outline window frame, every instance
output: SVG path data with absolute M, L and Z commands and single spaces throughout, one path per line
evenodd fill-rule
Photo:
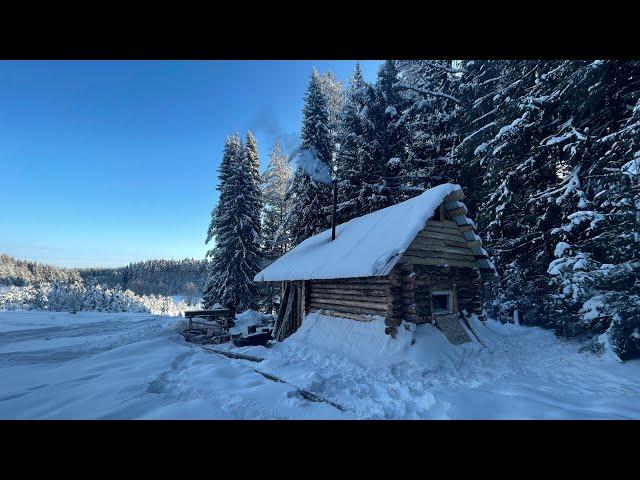
M 454 309 L 453 300 L 453 290 L 439 290 L 431 292 L 433 309 L 434 309 L 434 315 L 443 315 L 455 313 Z M 437 311 L 435 307 L 435 303 L 434 296 L 447 296 L 447 307 L 446 311 Z

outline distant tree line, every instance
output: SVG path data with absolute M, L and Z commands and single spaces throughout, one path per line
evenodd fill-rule
M 3 253 L 0 257 L 0 284 L 18 286 L 35 285 L 43 283 L 71 284 L 80 282 L 89 285 L 101 285 L 105 287 L 128 289 L 140 295 L 174 295 L 199 296 L 206 279 L 207 261 L 190 259 L 176 260 L 151 260 L 131 263 L 125 267 L 107 268 L 63 269 L 40 263 L 15 259 Z
M 141 295 L 182 295 L 195 296 L 200 294 L 206 280 L 207 260 L 184 259 L 180 260 L 159 260 L 136 261 L 124 267 L 100 269 L 79 269 L 79 273 L 86 282 L 99 284 L 112 287 L 119 286 Z
M 82 280 L 78 271 L 73 269 L 63 269 L 49 265 L 31 261 L 19 260 L 5 254 L 0 254 L 0 285 L 7 285 L 22 286 L 44 282 L 67 283 L 72 283 Z

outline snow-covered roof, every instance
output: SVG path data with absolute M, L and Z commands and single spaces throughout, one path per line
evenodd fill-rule
M 336 239 L 332 242 L 330 229 L 307 239 L 254 276 L 256 281 L 306 280 L 382 276 L 389 274 L 397 262 L 446 197 L 462 187 L 452 184 L 443 184 L 430 189 L 418 196 L 403 202 L 351 220 L 336 227 Z

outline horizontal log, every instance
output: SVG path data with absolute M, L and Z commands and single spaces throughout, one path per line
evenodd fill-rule
M 475 260 L 474 255 L 471 250 L 467 249 L 456 250 L 455 248 L 451 247 L 436 247 L 432 249 L 411 249 L 406 251 L 404 255 L 413 256 L 440 257 L 456 256 L 460 256 L 467 257 L 472 260 Z
M 308 312 L 323 311 L 328 311 L 335 312 L 336 315 L 345 314 L 358 315 L 362 316 L 379 317 L 385 318 L 389 315 L 386 313 L 374 311 L 364 311 L 360 310 L 350 309 L 346 307 L 340 308 L 334 308 L 330 306 L 314 306 L 309 308 Z
M 356 277 L 354 278 L 326 279 L 316 279 L 309 281 L 312 285 L 319 284 L 317 285 L 330 284 L 387 284 L 389 280 L 385 277 Z
M 420 251 L 437 252 L 452 253 L 456 253 L 473 257 L 474 255 L 473 251 L 465 246 L 461 247 L 447 246 L 433 245 L 421 247 L 421 245 L 419 244 L 415 246 L 413 244 L 407 251 L 408 254 L 411 251 Z
M 412 250 L 421 249 L 428 250 L 432 249 L 455 248 L 462 248 L 469 251 L 470 254 L 473 251 L 467 247 L 466 244 L 467 243 L 450 240 L 419 239 L 416 239 L 408 248 L 407 250 Z
M 308 285 L 308 288 L 315 289 L 326 289 L 359 290 L 371 290 L 384 289 L 388 288 L 389 284 L 388 282 L 384 283 L 348 283 L 350 284 L 334 282 L 336 283 L 312 283 Z
M 451 267 L 474 268 L 478 268 L 478 265 L 474 262 L 468 261 L 438 258 L 420 257 L 404 256 L 401 260 L 403 263 L 408 263 L 419 265 L 443 266 L 447 265 Z
M 423 236 L 418 237 L 413 241 L 411 245 L 412 247 L 418 245 L 422 247 L 448 247 L 465 248 L 470 249 L 469 242 L 461 236 L 455 236 L 455 238 L 439 238 Z M 443 234 L 446 236 L 454 237 L 447 234 Z
M 451 218 L 453 218 L 459 216 L 466 216 L 468 212 L 466 208 L 464 207 L 461 207 L 450 210 L 447 211 L 447 215 Z
M 464 194 L 462 190 L 463 189 L 459 189 L 454 191 L 445 197 L 443 203 L 447 203 L 455 201 L 459 201 L 465 198 Z
M 343 301 L 357 302 L 372 303 L 382 303 L 386 304 L 390 302 L 391 299 L 385 295 L 386 296 L 371 296 L 363 297 L 365 296 L 345 295 L 324 295 L 313 292 L 306 296 L 311 300 L 328 301 L 338 300 Z
M 385 325 L 391 327 L 396 327 L 400 326 L 402 322 L 402 318 L 398 317 L 388 317 L 386 318 L 385 319 Z
M 470 224 L 465 224 L 467 225 L 462 225 L 458 226 L 459 231 L 463 233 L 469 231 L 473 231 L 473 226 Z
M 431 232 L 439 233 L 458 234 L 460 233 L 458 225 L 453 224 L 453 225 L 440 226 L 432 225 L 428 225 L 423 228 L 417 235 L 423 236 L 428 233 Z
M 374 315 L 360 314 L 341 311 L 332 310 L 328 309 L 317 309 L 316 311 L 322 312 L 323 314 L 351 319 L 359 321 L 372 321 L 374 317 L 379 315 Z
M 320 295 L 357 295 L 363 297 L 378 297 L 387 296 L 387 290 L 382 288 L 368 290 L 352 288 L 325 288 L 311 287 L 307 289 L 307 293 L 316 293 Z
M 430 259 L 447 260 L 467 262 L 471 262 L 473 264 L 472 266 L 478 267 L 473 256 L 469 256 L 465 255 L 450 253 L 439 252 L 411 251 L 412 252 L 407 252 L 406 257 L 413 258 L 421 258 Z M 404 262 L 404 257 L 400 260 Z M 414 262 L 408 262 L 411 263 L 416 263 Z
M 382 311 L 388 311 L 388 304 L 386 303 L 363 302 L 357 301 L 351 301 L 335 299 L 326 300 L 322 299 L 317 299 L 315 298 L 310 300 L 310 304 L 317 305 L 340 306 L 360 308 L 371 310 Z
M 436 231 L 428 230 L 430 231 L 425 231 L 419 235 L 414 240 L 414 242 L 424 240 L 433 240 L 433 239 L 445 241 L 451 241 L 463 243 L 467 241 L 464 237 L 461 232 L 457 232 L 451 231 L 450 232 Z
M 434 220 L 428 220 L 425 225 L 425 226 L 442 227 L 448 227 L 455 228 L 458 226 L 457 225 L 454 221 L 445 219 L 445 220 L 438 221 Z
M 357 306 L 339 305 L 334 303 L 312 302 L 308 305 L 308 309 L 330 309 L 354 313 L 362 314 L 379 315 L 383 316 L 387 315 L 391 311 L 388 309 L 380 309 L 372 308 L 369 306 L 365 307 L 361 306 Z

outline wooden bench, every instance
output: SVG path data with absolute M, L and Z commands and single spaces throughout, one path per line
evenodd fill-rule
M 185 311 L 184 315 L 188 320 L 188 330 L 194 330 L 194 323 L 197 329 L 201 329 L 207 331 L 211 330 L 212 334 L 216 334 L 229 335 L 229 330 L 234 324 L 229 310 L 225 308 L 218 308 L 220 309 L 205 310 Z

